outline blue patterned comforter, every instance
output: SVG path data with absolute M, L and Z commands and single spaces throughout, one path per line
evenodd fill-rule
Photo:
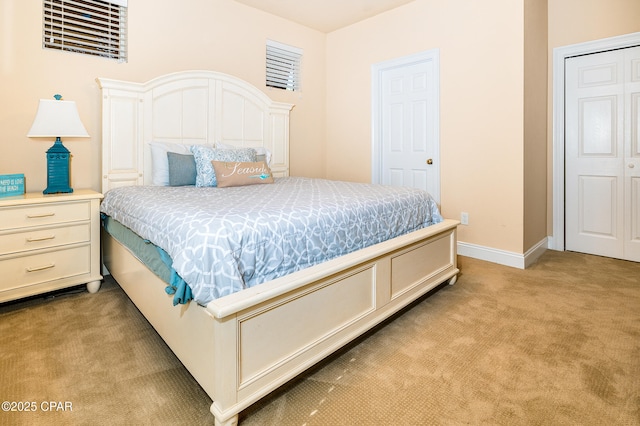
M 386 240 L 442 221 L 436 203 L 428 193 L 416 189 L 315 179 L 290 177 L 276 179 L 274 184 L 221 188 L 134 186 L 113 189 L 107 192 L 101 206 L 102 211 L 167 252 L 173 261 L 173 267 L 190 287 L 195 301 L 203 305 L 215 299 Z

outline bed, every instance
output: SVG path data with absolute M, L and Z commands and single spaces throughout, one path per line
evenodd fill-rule
M 174 304 L 175 296 L 167 293 L 167 280 L 144 263 L 131 247 L 104 230 L 102 237 L 103 259 L 106 268 L 213 401 L 211 409 L 217 425 L 236 425 L 241 411 L 442 283 L 454 284 L 457 276 L 456 237 L 457 220 L 439 219 L 433 224 L 350 252 L 238 291 L 222 293 L 214 297 L 196 296 L 192 302 Z M 106 195 L 139 190 L 157 183 L 152 160 L 154 144 L 163 144 L 253 149 L 270 157 L 271 170 L 276 182 L 268 188 L 275 188 L 287 181 L 300 182 L 299 178 L 289 177 L 289 118 L 293 105 L 274 101 L 259 89 L 233 76 L 209 71 L 187 71 L 162 76 L 144 83 L 128 82 L 102 78 L 97 80 L 102 92 L 102 192 Z

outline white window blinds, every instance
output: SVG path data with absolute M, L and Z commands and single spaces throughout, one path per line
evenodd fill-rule
M 102 57 L 116 60 L 120 62 L 127 62 L 127 40 L 127 0 L 112 0 L 108 1 L 92 0 L 43 0 L 43 47 L 47 48 Z
M 295 91 L 300 91 L 300 64 L 303 51 L 301 49 L 273 41 L 267 39 L 266 50 L 266 86 Z

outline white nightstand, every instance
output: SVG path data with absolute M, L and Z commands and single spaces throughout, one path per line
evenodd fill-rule
M 93 293 L 99 290 L 102 278 L 100 267 L 100 224 L 99 207 L 102 194 L 91 190 L 76 190 L 72 193 L 44 195 L 40 193 L 28 193 L 22 196 L 0 198 L 0 302 L 6 301 L 76 285 L 86 283 L 88 291 Z

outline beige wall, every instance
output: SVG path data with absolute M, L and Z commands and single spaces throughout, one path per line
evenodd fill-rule
M 548 0 L 549 6 L 549 44 L 550 50 L 557 47 L 606 38 L 640 31 L 640 2 L 636 0 Z
M 33 0 L 0 0 L 0 127 L 0 173 L 25 173 L 27 191 L 42 191 L 46 185 L 46 169 L 45 152 L 53 142 L 27 138 L 26 134 L 33 120 L 40 98 L 49 98 L 60 92 L 65 99 L 77 101 L 81 118 L 90 135 L 90 139 L 64 141 L 72 154 L 72 186 L 100 189 L 100 93 L 94 78 L 104 77 L 142 82 L 165 73 L 191 69 L 209 69 L 238 76 L 261 88 L 274 99 L 295 104 L 291 117 L 291 173 L 316 177 L 324 174 L 325 107 L 324 102 L 325 78 L 325 35 L 321 33 L 228 0 L 184 0 L 179 3 L 153 0 L 133 0 L 129 7 L 129 63 L 119 64 L 105 59 L 41 49 L 42 2 Z M 272 39 L 304 49 L 302 93 L 294 93 L 267 89 L 264 83 L 265 55 L 265 40 Z
M 525 0 L 525 23 L 524 90 L 524 231 L 523 252 L 544 241 L 547 235 L 546 217 L 547 142 L 546 138 L 547 122 L 546 118 L 547 110 L 547 53 L 548 49 L 547 6 L 547 0 Z
M 371 64 L 435 48 L 440 49 L 441 201 L 444 217 L 459 218 L 462 211 L 469 212 L 470 225 L 459 227 L 459 241 L 521 253 L 523 245 L 523 100 L 524 1 L 502 0 L 459 0 L 453 1 L 417 0 L 409 4 L 355 25 L 329 34 L 327 38 L 327 176 L 331 178 L 364 181 L 371 180 Z

